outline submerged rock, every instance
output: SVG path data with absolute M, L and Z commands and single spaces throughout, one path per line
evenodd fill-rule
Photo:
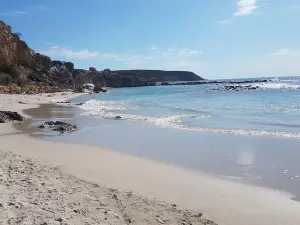
M 217 88 L 211 89 L 208 91 L 223 91 L 221 92 L 228 91 L 249 91 L 256 90 L 260 90 L 262 89 L 258 86 L 244 85 L 224 85 L 226 86 L 221 86 Z
M 65 125 L 61 125 L 53 129 L 53 131 L 59 131 L 61 133 L 71 133 L 76 131 L 77 130 L 77 126 L 76 125 L 66 124 Z
M 54 121 L 48 121 L 39 126 L 39 128 L 45 128 L 52 127 L 56 124 L 55 123 Z
M 17 112 L 5 111 L 0 111 L 0 123 L 4 123 L 12 121 L 23 121 L 25 118 L 18 113 Z
M 75 125 L 70 124 L 65 122 L 59 121 L 46 121 L 46 122 L 39 126 L 39 128 L 43 129 L 46 128 L 53 128 L 53 131 L 58 131 L 62 133 L 69 133 L 73 132 L 77 130 L 77 126 Z
M 60 101 L 55 103 L 62 104 L 70 104 L 72 102 L 70 101 Z

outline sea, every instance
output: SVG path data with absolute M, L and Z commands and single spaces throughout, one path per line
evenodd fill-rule
M 271 136 L 278 136 L 284 138 L 300 138 L 300 123 L 299 119 L 300 111 L 300 77 L 284 78 L 271 78 L 269 82 L 265 83 L 253 83 L 249 85 L 252 87 L 259 87 L 259 90 L 234 91 L 216 91 L 215 89 L 225 84 L 184 85 L 110 89 L 108 93 L 100 95 L 94 95 L 82 97 L 76 100 L 84 103 L 80 108 L 85 111 L 81 114 L 108 119 L 114 119 L 119 115 L 122 119 L 177 129 L 190 130 L 196 132 L 202 132 L 206 131 L 213 132 L 244 135 Z
M 230 180 L 269 188 L 289 194 L 293 200 L 300 201 L 300 77 L 285 77 L 281 78 L 264 78 L 252 80 L 268 80 L 268 82 L 260 82 L 241 84 L 220 83 L 216 84 L 209 83 L 200 85 L 179 85 L 108 89 L 107 93 L 84 95 L 72 100 L 72 106 L 63 106 L 56 104 L 44 106 L 44 111 L 34 118 L 33 127 L 49 119 L 60 119 L 78 125 L 79 130 L 71 134 L 60 135 L 54 132 L 43 132 L 43 138 L 61 142 L 82 144 L 84 149 L 84 145 L 95 146 L 173 165 Z M 225 85 L 234 85 L 249 86 L 245 90 L 235 91 L 236 90 L 222 91 Z M 238 82 L 251 79 L 239 79 Z

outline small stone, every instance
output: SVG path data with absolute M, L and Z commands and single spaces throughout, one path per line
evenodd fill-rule
M 201 218 L 203 214 L 201 213 L 199 213 L 194 215 L 191 217 Z
M 115 199 L 118 199 L 117 195 L 115 194 L 114 193 L 112 197 Z
M 61 218 L 56 218 L 55 221 L 62 222 L 64 220 Z
M 80 212 L 78 209 L 74 209 L 73 212 L 77 213 L 81 213 Z
M 127 218 L 126 217 L 125 222 L 130 223 L 134 222 L 129 218 Z

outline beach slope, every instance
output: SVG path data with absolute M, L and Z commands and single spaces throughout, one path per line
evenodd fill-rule
M 0 191 L 0 216 L 2 224 L 6 224 L 11 219 L 11 224 L 35 224 L 99 224 L 213 224 L 210 220 L 222 225 L 259 225 L 264 224 L 281 225 L 286 224 L 297 225 L 300 220 L 300 203 L 292 200 L 290 195 L 273 190 L 221 179 L 213 176 L 117 152 L 97 147 L 53 142 L 31 137 L 27 134 L 13 128 L 11 124 L 0 124 L 0 169 Z M 20 111 L 26 108 L 38 107 L 38 103 L 46 103 L 61 95 L 50 97 L 39 95 L 18 96 L 10 95 L 0 95 L 2 110 L 9 110 Z M 27 103 L 20 104 L 19 99 Z M 202 218 L 199 213 L 204 213 Z M 179 210 L 185 208 L 190 210 Z

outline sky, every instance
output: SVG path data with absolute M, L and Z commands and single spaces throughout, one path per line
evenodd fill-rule
M 191 71 L 207 79 L 231 78 L 295 76 L 300 76 L 300 0 L 84 0 L 0 0 L 0 19 L 10 25 L 14 32 L 20 32 L 23 38 L 34 51 L 48 55 L 54 60 L 72 61 L 76 67 L 85 69 L 91 66 L 101 70 L 107 68 L 114 70 L 121 69 L 150 69 L 173 70 L 186 70 Z

